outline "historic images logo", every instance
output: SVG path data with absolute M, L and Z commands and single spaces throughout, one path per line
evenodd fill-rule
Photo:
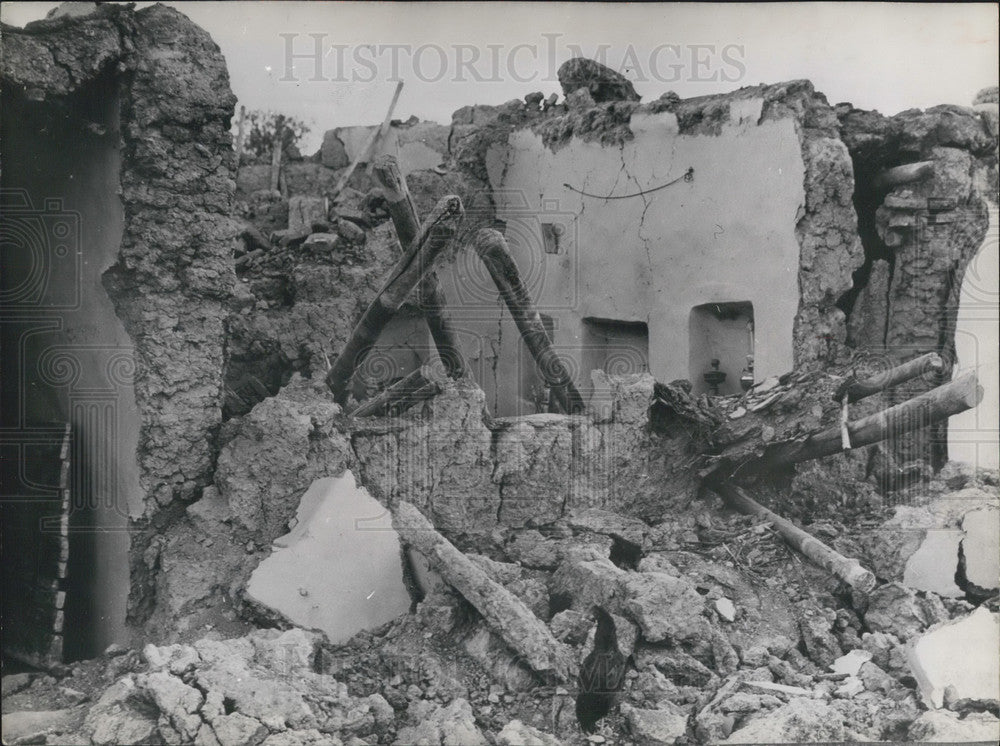
M 370 83 L 379 80 L 397 81 L 414 79 L 425 83 L 450 82 L 498 82 L 535 83 L 556 82 L 560 61 L 575 57 L 587 57 L 621 72 L 633 82 L 711 82 L 732 83 L 742 80 L 746 75 L 745 46 L 736 44 L 683 44 L 663 43 L 649 49 L 627 45 L 624 49 L 604 43 L 591 50 L 563 41 L 564 33 L 540 33 L 538 42 L 514 44 L 391 44 L 352 45 L 339 43 L 328 33 L 281 33 L 284 68 L 280 82 L 310 82 Z

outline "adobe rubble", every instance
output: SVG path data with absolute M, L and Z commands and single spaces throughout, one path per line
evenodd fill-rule
M 348 418 L 326 389 L 321 376 L 400 253 L 380 197 L 361 170 L 337 196 L 325 193 L 351 149 L 338 133 L 316 161 L 288 164 L 286 189 L 297 167 L 309 194 L 240 192 L 256 233 L 244 229 L 244 248 L 235 250 L 234 181 L 227 129 L 233 103 L 220 53 L 207 36 L 171 9 L 104 6 L 78 19 L 57 19 L 5 34 L 4 83 L 14 80 L 23 103 L 57 100 L 119 64 L 131 73 L 124 98 L 123 243 L 105 285 L 136 349 L 143 507 L 132 549 L 132 623 L 143 654 L 116 645 L 96 659 L 4 683 L 3 713 L 22 722 L 22 740 L 107 744 L 125 740 L 235 744 L 573 742 L 616 738 L 655 742 L 755 742 L 817 737 L 877 741 L 956 732 L 951 711 L 966 714 L 961 731 L 980 733 L 996 719 L 969 709 L 996 707 L 992 691 L 962 697 L 935 682 L 926 661 L 907 659 L 905 646 L 996 619 L 979 556 L 956 554 L 959 595 L 907 586 L 906 566 L 920 544 L 909 539 L 875 552 L 858 523 L 877 522 L 874 541 L 904 524 L 923 532 L 939 523 L 963 532 L 960 547 L 984 545 L 975 511 L 995 507 L 996 476 L 975 475 L 986 496 L 960 515 L 940 509 L 941 484 L 919 485 L 910 521 L 877 505 L 805 507 L 798 494 L 836 474 L 842 489 L 875 489 L 858 456 L 836 456 L 833 465 L 760 477 L 763 496 L 800 504 L 796 519 L 837 550 L 872 561 L 881 583 L 872 593 L 850 593 L 836 577 L 796 555 L 765 519 L 736 513 L 701 487 L 699 471 L 722 428 L 748 448 L 831 424 L 833 373 L 816 385 L 824 398 L 818 412 L 797 409 L 806 382 L 788 379 L 721 403 L 645 375 L 598 376 L 599 392 L 586 413 L 493 418 L 483 389 L 464 378 L 396 418 Z M 569 80 L 560 104 L 539 97 L 457 112 L 442 150 L 440 130 L 425 128 L 445 166 L 408 174 L 420 213 L 445 190 L 478 205 L 469 229 L 492 220 L 488 153 L 517 129 L 531 128 L 553 151 L 577 140 L 616 145 L 629 139 L 635 114 L 672 112 L 682 133 L 706 138 L 743 121 L 792 121 L 803 163 L 803 209 L 791 219 L 799 249 L 799 301 L 793 330 L 797 376 L 836 370 L 877 324 L 853 323 L 882 292 L 864 285 L 877 275 L 887 281 L 884 347 L 920 343 L 947 354 L 953 335 L 939 289 L 908 276 L 910 212 L 925 220 L 945 189 L 959 194 L 955 216 L 922 268 L 956 288 L 982 228 L 983 184 L 995 175 L 996 134 L 984 113 L 949 107 L 891 118 L 831 106 L 804 80 L 685 101 L 669 94 L 645 106 L 614 76 Z M 555 682 L 517 657 L 508 627 L 404 556 L 414 610 L 336 644 L 248 601 L 245 584 L 274 541 L 294 526 L 304 493 L 316 482 L 349 470 L 389 511 L 410 503 L 462 557 L 471 579 L 516 604 L 542 638 L 582 670 Z M 882 167 L 932 159 L 933 180 L 868 201 L 862 193 Z M 871 655 L 849 682 L 829 665 L 859 649 Z M 930 298 L 933 307 L 921 316 L 906 310 Z M 27 711 L 57 712 L 40 725 Z M 32 59 L 53 59 L 44 76 Z M 895 239 L 896 259 L 881 255 Z

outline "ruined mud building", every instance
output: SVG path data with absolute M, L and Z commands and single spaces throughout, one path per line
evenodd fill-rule
M 89 14 L 3 29 L 2 209 L 13 253 L 3 280 L 4 596 L 5 653 L 40 665 L 92 656 L 116 642 L 193 640 L 207 629 L 243 633 L 248 621 L 288 627 L 282 613 L 245 597 L 246 583 L 274 540 L 287 532 L 311 483 L 350 471 L 384 505 L 412 504 L 457 546 L 491 556 L 476 561 L 548 624 L 596 604 L 610 612 L 626 659 L 644 660 L 679 683 L 709 685 L 762 653 L 765 660 L 801 636 L 815 661 L 850 649 L 808 614 L 764 635 L 745 628 L 722 643 L 694 588 L 707 567 L 667 552 L 704 521 L 701 477 L 744 440 L 757 450 L 836 424 L 830 404 L 801 404 L 810 372 L 871 373 L 933 351 L 942 362 L 904 387 L 856 405 L 866 415 L 952 379 L 954 321 L 964 270 L 983 242 L 997 195 L 997 108 L 995 92 L 973 107 L 947 105 L 889 117 L 829 103 L 804 80 L 685 100 L 671 93 L 642 104 L 628 82 L 590 62 L 575 60 L 560 71 L 564 95 L 458 110 L 450 126 L 397 122 L 378 148 L 397 156 L 420 217 L 447 194 L 461 196 L 466 216 L 438 277 L 470 374 L 398 417 L 349 418 L 322 381 L 401 253 L 383 193 L 362 167 L 339 192 L 334 186 L 366 141 L 358 127 L 330 131 L 319 154 L 283 163 L 284 192 L 268 190 L 268 164 L 237 163 L 230 132 L 234 105 L 224 61 L 209 36 L 171 8 L 103 6 Z M 759 490 L 802 519 L 870 507 L 917 475 L 930 485 L 946 460 L 946 420 L 915 427 L 890 443 L 758 477 Z M 477 256 L 462 249 L 484 225 L 502 230 L 554 350 L 588 404 L 584 414 L 541 413 L 551 393 Z M 416 296 L 394 317 L 353 379 L 350 407 L 438 357 Z M 713 710 L 716 701 L 668 709 L 673 725 L 702 739 L 727 735 L 743 718 Z M 218 741 L 230 713 L 167 714 L 153 681 L 142 679 L 163 712 L 159 726 L 187 740 L 209 727 Z M 868 552 L 862 536 L 847 543 L 893 589 L 917 546 Z M 488 670 L 505 643 L 481 620 L 463 649 Z M 421 624 L 448 626 L 456 599 L 444 591 L 423 597 Z M 406 708 L 393 700 L 388 714 L 368 702 L 380 738 L 404 727 Z M 962 586 L 948 598 L 986 599 L 992 587 L 963 569 Z M 872 725 L 878 735 L 905 733 L 916 712 Z M 260 737 L 320 721 L 269 725 L 264 712 L 254 722 Z M 907 635 L 963 611 L 937 605 Z M 587 620 L 558 638 L 585 647 Z M 781 593 L 728 578 L 746 597 Z M 713 359 L 726 377 L 708 397 Z M 461 708 L 427 717 L 473 722 Z M 938 518 L 965 537 L 961 514 Z M 978 492 L 976 509 L 995 510 L 988 493 Z

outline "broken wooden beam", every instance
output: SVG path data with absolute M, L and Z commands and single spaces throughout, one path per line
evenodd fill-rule
M 847 383 L 836 392 L 835 399 L 840 402 L 844 394 L 847 394 L 848 402 L 852 403 L 928 373 L 940 374 L 944 368 L 943 360 L 937 353 L 931 352 L 861 380 Z
M 874 184 L 877 189 L 890 189 L 896 186 L 920 181 L 933 175 L 933 161 L 920 161 L 883 170 L 875 176 Z
M 983 390 L 979 385 L 974 371 L 970 371 L 956 379 L 887 409 L 847 424 L 852 448 L 863 447 L 937 422 L 976 406 L 982 400 Z M 768 447 L 761 458 L 742 465 L 735 471 L 741 476 L 756 474 L 800 462 L 832 455 L 842 451 L 841 426 L 837 425 L 809 436 L 802 440 L 787 441 Z
M 403 87 L 403 81 L 399 81 L 382 124 L 373 129 L 361 150 L 357 153 L 354 159 L 340 177 L 334 187 L 331 197 L 335 199 L 341 192 L 361 162 L 370 160 L 378 142 L 391 123 L 392 116 Z
M 366 173 L 371 176 L 374 165 L 374 158 L 379 143 L 383 141 L 390 127 L 393 113 L 402 91 L 404 83 L 401 79 L 397 84 L 390 106 L 384 119 L 378 130 L 377 136 L 369 147 L 369 152 L 366 157 L 367 161 Z
M 708 486 L 730 506 L 742 513 L 767 520 L 789 545 L 808 558 L 857 590 L 866 593 L 874 589 L 876 582 L 874 574 L 860 565 L 856 559 L 845 557 L 796 525 L 753 500 L 742 488 L 727 482 L 713 482 Z
M 433 366 L 421 366 L 370 400 L 362 404 L 349 414 L 353 417 L 362 417 L 392 415 L 400 414 L 419 402 L 434 396 L 440 392 L 444 377 L 435 370 Z
M 421 281 L 419 288 L 420 304 L 440 358 L 448 374 L 454 378 L 461 378 L 467 370 L 456 335 L 445 312 L 446 300 L 435 273 L 429 272 Z M 374 161 L 374 176 L 382 188 L 388 205 L 388 210 L 401 245 L 406 248 L 419 233 L 421 228 L 412 197 L 396 158 L 390 155 L 383 155 Z
M 422 277 L 433 268 L 434 263 L 451 241 L 464 214 L 461 200 L 456 196 L 446 196 L 438 202 L 421 232 L 391 271 L 388 279 L 356 325 L 350 337 L 326 375 L 326 382 L 337 402 L 342 404 L 346 401 L 349 381 L 356 368 L 363 362 L 381 333 Z
M 484 263 L 508 308 L 521 335 L 533 358 L 542 377 L 551 390 L 553 399 L 566 414 L 578 414 L 584 411 L 583 402 L 568 370 L 553 350 L 542 321 L 521 278 L 503 235 L 494 229 L 484 228 L 477 233 L 473 241 L 473 249 Z
M 493 580 L 478 566 L 438 532 L 416 507 L 406 502 L 400 502 L 393 511 L 393 525 L 403 542 L 426 558 L 431 568 L 440 574 L 443 580 L 461 594 L 483 617 L 492 630 L 532 669 L 540 674 L 552 676 L 559 682 L 567 683 L 574 679 L 577 669 L 573 654 L 567 646 L 557 641 L 544 623 L 519 599 L 501 585 Z

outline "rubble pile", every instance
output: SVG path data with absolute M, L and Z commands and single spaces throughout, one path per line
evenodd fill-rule
M 57 17 L 5 35 L 4 83 L 16 105 L 49 117 L 79 91 L 114 90 L 122 127 L 122 241 L 101 281 L 135 351 L 132 417 L 137 504 L 129 515 L 129 647 L 115 644 L 93 659 L 3 675 L 4 743 L 307 746 L 611 743 L 674 744 L 834 741 L 998 740 L 1000 709 L 995 650 L 1000 622 L 1000 501 L 997 472 L 944 464 L 938 436 L 951 415 L 974 408 L 983 396 L 973 372 L 953 377 L 956 292 L 986 229 L 986 197 L 996 185 L 997 99 L 888 117 L 829 103 L 804 80 L 685 100 L 672 93 L 643 105 L 628 80 L 590 60 L 571 60 L 558 72 L 564 95 L 463 108 L 448 127 L 413 120 L 329 131 L 315 157 L 237 164 L 225 129 L 233 106 L 221 55 L 208 36 L 170 9 L 104 6 L 77 18 Z M 790 142 L 799 210 L 786 227 L 800 294 L 787 309 L 789 373 L 748 381 L 739 395 L 694 394 L 688 380 L 657 381 L 648 373 L 580 372 L 560 357 L 496 219 L 511 140 L 522 136 L 550 154 L 576 147 L 621 147 L 664 112 L 676 133 L 706 142 L 770 122 Z M 503 417 L 485 390 L 489 338 L 462 352 L 434 270 L 469 254 L 481 263 L 543 389 L 536 414 Z M 43 74 L 29 61 L 62 45 L 76 52 Z M 501 378 L 497 339 L 491 380 Z
M 647 743 L 750 743 L 825 740 L 994 740 L 999 728 L 995 671 L 972 672 L 995 661 L 972 646 L 941 645 L 938 636 L 996 636 L 996 600 L 974 611 L 969 601 L 906 587 L 893 576 L 866 598 L 846 596 L 834 578 L 792 552 L 768 526 L 707 501 L 699 512 L 681 512 L 655 525 L 591 507 L 535 527 L 493 530 L 465 557 L 530 610 L 567 653 L 575 674 L 569 677 L 536 671 L 503 640 L 510 631 L 483 617 L 469 601 L 434 572 L 424 578 L 416 611 L 334 647 L 311 632 L 263 630 L 235 637 L 216 630 L 182 645 L 148 646 L 141 654 L 113 648 L 103 658 L 41 674 L 5 676 L 4 721 L 33 743 L 44 733 L 51 743 L 193 742 L 198 743 L 577 743 L 585 739 Z M 827 520 L 807 528 L 820 535 L 852 543 L 854 527 Z M 933 487 L 941 504 L 968 504 L 942 480 Z M 26 713 L 46 711 L 43 724 Z M 996 475 L 980 474 L 970 479 L 996 481 Z

